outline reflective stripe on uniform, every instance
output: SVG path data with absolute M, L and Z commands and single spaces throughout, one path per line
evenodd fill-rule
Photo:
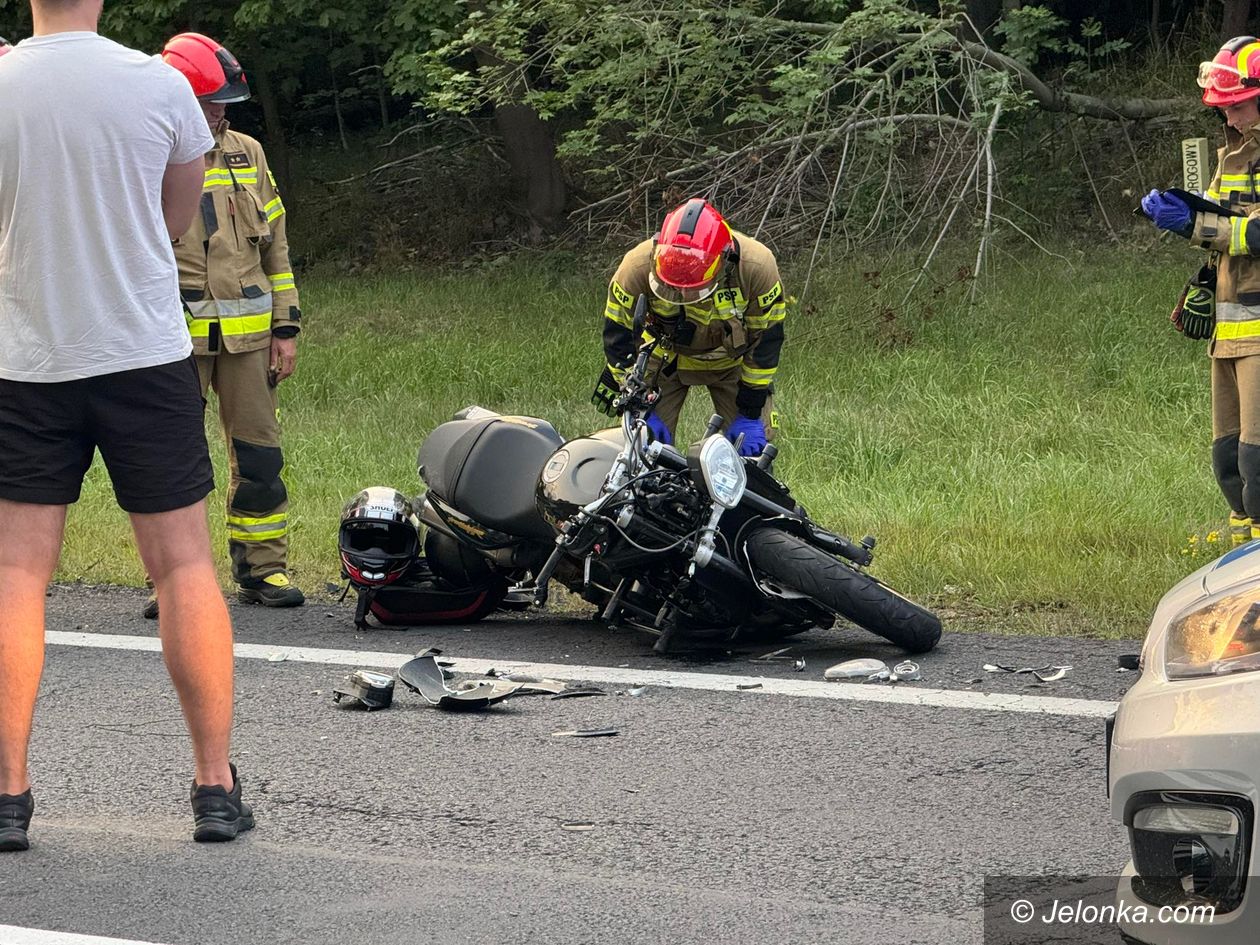
M 272 315 L 272 293 L 266 293 L 256 299 L 186 301 L 187 319 L 191 338 L 208 338 L 210 323 L 218 322 L 222 335 L 236 337 L 270 331 Z
M 194 338 L 208 338 L 211 323 L 219 323 L 221 335 L 235 337 L 271 331 L 272 312 L 254 315 L 229 317 L 188 318 L 189 335 Z
M 296 285 L 293 273 L 288 271 L 287 273 L 278 273 L 269 275 L 269 278 L 273 292 L 277 292 L 295 289 Z
M 243 541 L 265 541 L 286 536 L 288 530 L 286 512 L 273 515 L 260 517 L 227 516 L 229 539 Z
M 1260 319 L 1246 321 L 1228 322 L 1218 321 L 1215 327 L 1215 339 L 1224 341 L 1260 338 Z
M 727 357 L 705 358 L 679 354 L 677 361 L 678 370 L 693 371 L 725 371 L 737 367 L 743 362 L 739 359 Z M 661 348 L 656 351 L 661 355 L 668 356 Z
M 269 223 L 277 219 L 286 212 L 280 197 L 278 196 L 266 204 L 263 209 Z
M 1230 236 L 1229 255 L 1248 255 L 1247 231 L 1248 217 L 1230 217 Z
M 611 301 L 606 304 L 605 315 L 606 318 L 628 329 L 633 327 L 631 314 L 625 309 Z
M 770 384 L 778 368 L 759 368 L 744 362 L 741 373 L 741 381 L 744 385 L 752 387 L 764 387 Z

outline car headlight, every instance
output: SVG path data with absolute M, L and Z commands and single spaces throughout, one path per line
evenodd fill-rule
M 1164 646 L 1165 669 L 1169 679 L 1178 679 L 1229 674 L 1260 669 L 1260 583 L 1241 588 L 1232 588 L 1198 603 L 1179 614 L 1170 623 Z
M 695 461 L 709 494 L 717 504 L 727 509 L 734 508 L 739 502 L 746 488 L 747 476 L 743 462 L 733 445 L 720 433 L 707 438 L 701 445 Z
M 1145 902 L 1158 906 L 1210 905 L 1218 917 L 1241 906 L 1247 879 L 1253 815 L 1252 803 L 1242 796 L 1180 792 L 1143 792 L 1130 799 L 1126 809 L 1136 875 L 1133 881 L 1134 892 Z

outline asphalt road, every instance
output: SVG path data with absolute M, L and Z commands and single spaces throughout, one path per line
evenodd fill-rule
M 815 632 L 788 642 L 807 667 L 750 661 L 776 646 L 666 660 L 652 654 L 649 639 L 581 619 L 497 618 L 474 626 L 354 633 L 351 608 L 320 595 L 304 609 L 278 612 L 233 606 L 238 643 L 407 654 L 431 645 L 458 660 L 561 664 L 641 672 L 648 689 L 636 697 L 609 683 L 600 698 L 511 700 L 484 714 L 443 714 L 400 688 L 391 710 L 369 713 L 332 705 L 331 692 L 347 666 L 260 657 L 239 659 L 236 759 L 260 825 L 236 843 L 203 848 L 190 842 L 188 742 L 158 653 L 80 645 L 50 645 L 32 749 L 38 809 L 29 853 L 0 856 L 0 925 L 178 945 L 266 941 L 270 943 L 725 942 L 980 943 L 981 887 L 985 874 L 1117 874 L 1127 858 L 1124 831 L 1109 820 L 1105 797 L 1103 720 L 1071 714 L 894 704 L 776 694 L 768 689 L 674 688 L 658 683 L 665 671 L 821 682 L 825 667 L 856 655 L 898 660 L 898 652 L 859 630 Z M 924 679 L 903 687 L 1113 702 L 1134 678 L 1116 671 L 1116 655 L 1136 650 L 1134 643 L 978 635 L 950 636 L 921 662 Z M 48 602 L 50 631 L 152 637 L 157 627 L 137 616 L 143 595 L 127 589 L 54 588 Z M 1064 679 L 1048 684 L 982 671 L 983 663 L 1073 665 Z M 554 737 L 556 731 L 608 726 L 621 734 L 600 740 Z

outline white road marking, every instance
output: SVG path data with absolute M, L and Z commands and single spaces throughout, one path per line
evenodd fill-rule
M 0 925 L 0 945 L 156 945 L 156 943 L 139 942 L 139 941 L 51 931 L 4 925 Z
M 643 685 L 696 690 L 734 692 L 736 687 L 760 683 L 758 688 L 741 690 L 742 696 L 772 695 L 971 710 L 1104 718 L 1116 711 L 1116 702 L 1075 698 L 921 688 L 911 684 L 862 684 L 661 670 L 626 669 L 596 666 L 538 663 L 524 661 L 453 658 L 454 671 L 483 676 L 489 669 L 564 680 L 623 685 Z M 411 658 L 408 654 L 239 643 L 234 646 L 237 658 L 378 668 L 395 669 Z M 46 633 L 47 644 L 66 646 L 160 652 L 160 642 L 156 637 L 52 631 Z

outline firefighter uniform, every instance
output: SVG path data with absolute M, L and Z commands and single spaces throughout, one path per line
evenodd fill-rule
M 284 481 L 277 393 L 269 369 L 272 336 L 293 337 L 300 328 L 299 300 L 287 246 L 285 209 L 259 141 L 223 126 L 215 133 L 216 147 L 207 156 L 203 195 L 192 228 L 174 244 L 180 286 L 203 392 L 215 390 L 229 458 L 231 479 L 227 497 L 227 523 L 233 578 L 241 585 L 287 572 L 288 498 Z
M 605 311 L 603 342 L 608 367 L 619 385 L 638 348 L 632 330 L 636 297 L 646 293 L 653 318 L 677 325 L 671 334 L 659 341 L 649 367 L 661 394 L 654 411 L 673 436 L 689 387 L 707 387 L 716 412 L 722 416 L 727 427 L 740 411 L 751 416 L 760 413 L 768 440 L 773 440 L 780 422 L 773 403 L 773 383 L 784 338 L 785 298 L 775 257 L 768 247 L 751 237 L 732 231 L 734 250 L 725 267 L 721 285 L 701 303 L 678 305 L 655 297 L 649 285 L 654 240 L 645 240 L 626 254 L 610 283 Z
M 1215 315 L 1216 323 L 1209 351 L 1212 359 L 1213 466 L 1221 490 L 1231 507 L 1231 532 L 1260 539 L 1260 124 L 1242 133 L 1226 127 L 1226 145 L 1218 153 L 1217 170 L 1206 197 L 1246 213 L 1239 217 L 1206 213 L 1196 213 L 1191 243 L 1218 253 Z

